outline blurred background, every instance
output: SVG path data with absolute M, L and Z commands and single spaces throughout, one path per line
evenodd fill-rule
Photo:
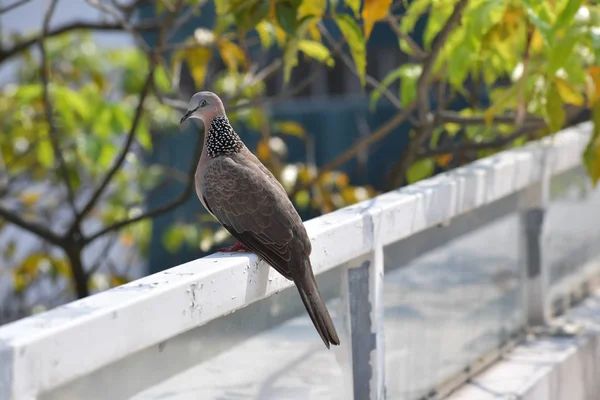
M 177 124 L 193 92 L 210 89 L 224 99 L 230 121 L 247 145 L 281 181 L 305 220 L 422 179 L 510 147 L 519 146 L 590 118 L 599 122 L 600 74 L 600 8 L 596 1 L 572 0 L 535 1 L 525 0 L 245 0 L 0 0 L 0 325 L 211 253 L 234 241 L 203 208 L 194 192 L 193 175 L 204 135 L 191 124 Z M 595 184 L 600 176 L 600 141 L 596 130 L 583 156 L 589 178 Z

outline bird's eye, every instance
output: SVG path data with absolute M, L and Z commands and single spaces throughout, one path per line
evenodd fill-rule
M 199 108 L 205 107 L 207 103 L 206 100 L 202 99 L 199 106 L 201 107 Z

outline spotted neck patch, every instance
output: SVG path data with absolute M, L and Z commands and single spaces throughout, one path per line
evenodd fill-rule
M 206 142 L 207 150 L 207 155 L 212 158 L 225 155 L 230 155 L 239 152 L 243 147 L 243 143 L 230 124 L 227 118 L 223 116 L 216 116 L 212 121 L 207 133 L 207 138 Z

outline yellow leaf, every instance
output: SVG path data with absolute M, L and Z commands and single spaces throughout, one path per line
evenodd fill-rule
M 242 65 L 245 69 L 247 66 L 247 61 L 246 56 L 243 50 L 237 45 L 230 41 L 226 39 L 219 39 L 219 50 L 222 58 L 229 70 L 237 72 L 240 65 Z
M 129 247 L 133 245 L 134 243 L 134 237 L 131 231 L 124 231 L 120 236 L 120 243 L 125 246 Z
M 445 155 L 436 156 L 435 159 L 436 163 L 440 166 L 445 168 L 452 159 L 452 155 L 450 154 L 443 154 Z
M 318 22 L 320 21 L 316 19 L 308 25 L 308 32 L 311 38 L 312 39 L 319 42 L 321 41 L 321 33 L 318 27 Z
M 30 207 L 37 203 L 40 197 L 41 197 L 41 193 L 39 192 L 27 192 L 25 193 L 24 193 L 19 196 L 21 201 L 25 206 Z
M 303 0 L 298 9 L 298 14 L 299 20 L 306 16 L 311 15 L 318 17 L 322 17 L 326 9 L 327 5 L 327 0 Z
M 220 0 L 215 2 L 215 4 L 217 15 L 223 15 L 229 11 L 230 7 L 230 1 L 228 0 Z
M 600 67 L 596 66 L 593 66 L 588 69 L 588 73 L 586 79 L 586 93 L 590 108 L 591 106 L 592 108 L 600 97 Z
M 271 156 L 271 152 L 268 143 L 263 139 L 264 140 L 260 140 L 257 146 L 257 155 L 259 159 L 264 160 L 269 160 Z
M 259 36 L 261 44 L 263 49 L 267 49 L 272 46 L 274 30 L 273 26 L 267 21 L 263 20 L 256 27 L 257 32 Z
M 286 34 L 284 30 L 278 25 L 274 25 L 275 27 L 275 37 L 277 41 L 279 46 L 283 46 L 285 42 L 286 38 Z
M 347 174 L 343 173 L 339 173 L 336 178 L 336 182 L 338 186 L 338 187 L 343 188 L 348 186 L 349 182 L 349 177 Z
M 554 82 L 551 82 L 547 92 L 545 108 L 545 118 L 547 123 L 549 127 L 553 133 L 557 132 L 561 129 L 564 124 L 566 117 L 565 111 L 563 106 L 563 102 L 559 93 L 557 86 Z
M 356 196 L 356 193 L 355 188 L 351 187 L 345 187 L 341 192 L 343 198 L 345 202 L 349 205 L 356 203 L 358 200 Z
M 305 54 L 316 60 L 325 63 L 328 67 L 333 67 L 335 63 L 329 51 L 326 46 L 321 43 L 316 41 L 306 40 L 301 40 L 298 45 L 299 50 L 300 50 Z
M 505 106 L 511 99 L 515 98 L 518 92 L 519 85 L 513 85 L 505 91 L 498 97 L 497 101 L 484 112 L 483 115 L 486 126 L 491 126 L 494 118 L 497 114 L 502 112 Z
M 22 293 L 27 286 L 27 282 L 28 283 L 23 274 L 19 273 L 15 270 L 14 269 L 12 274 L 14 290 L 17 293 Z
M 303 38 L 309 25 L 318 18 L 313 17 L 304 18 L 297 28 L 294 36 L 290 36 L 286 42 L 283 56 L 284 70 L 284 84 L 288 83 L 291 75 L 291 71 L 298 63 L 298 51 L 300 42 L 299 38 Z M 283 31 L 284 38 L 286 37 Z
M 355 18 L 359 19 L 360 13 L 361 0 L 346 0 L 346 3 L 350 8 L 353 11 Z
M 355 21 L 348 15 L 339 14 L 335 17 L 335 21 L 344 36 L 349 47 L 363 88 L 365 85 L 366 63 L 366 41 L 359 27 L 357 26 Z
M 593 134 L 584 152 L 583 156 L 584 164 L 594 185 L 596 185 L 600 179 L 600 103 L 596 103 L 594 107 L 592 108 L 591 113 L 593 124 Z
M 184 50 L 181 56 L 184 58 L 190 70 L 193 79 L 197 87 L 201 87 L 204 85 L 204 81 L 206 74 L 208 64 L 212 55 L 212 50 L 209 48 L 193 48 Z
M 364 28 L 365 40 L 368 40 L 374 25 L 378 21 L 386 17 L 388 13 L 389 8 L 393 0 L 365 0 L 364 5 L 362 12 L 362 15 L 364 23 Z
M 286 134 L 300 137 L 304 137 L 306 133 L 302 125 L 294 121 L 284 121 L 277 123 L 277 127 L 280 132 Z
M 554 77 L 553 79 L 556 86 L 560 95 L 564 102 L 578 106 L 582 106 L 584 102 L 583 95 L 567 81 L 564 78 Z
M 115 287 L 120 286 L 127 283 L 129 280 L 126 276 L 114 275 L 110 277 L 110 285 L 111 287 Z

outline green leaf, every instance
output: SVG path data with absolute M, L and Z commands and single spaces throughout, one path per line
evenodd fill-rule
M 137 140 L 139 143 L 145 150 L 150 151 L 152 148 L 152 140 L 149 128 L 146 120 L 142 120 L 139 124 L 136 134 Z
M 275 7 L 276 11 L 277 21 L 281 27 L 286 32 L 291 35 L 295 35 L 298 24 L 297 15 L 297 10 L 300 3 L 287 0 L 283 0 L 276 3 Z
M 252 29 L 269 14 L 270 6 L 270 1 L 252 0 L 254 1 L 240 1 L 238 5 L 237 5 L 228 11 L 233 13 L 235 21 L 235 26 L 243 32 L 246 32 Z M 221 2 L 220 0 L 215 3 Z
M 163 244 L 165 248 L 170 252 L 174 252 L 180 249 L 186 238 L 185 231 L 181 225 L 182 224 L 175 224 L 167 229 L 163 235 Z
M 353 12 L 356 19 L 359 19 L 360 17 L 361 0 L 347 0 L 345 1 L 348 6 Z
M 553 29 L 555 32 L 567 26 L 572 23 L 575 15 L 581 6 L 582 4 L 582 0 L 568 0 L 568 1 L 563 10 L 559 15 L 554 24 Z
M 540 4 L 543 3 L 538 0 L 525 0 L 524 3 L 527 13 L 530 22 L 534 24 L 537 29 L 539 30 L 544 41 L 547 46 L 551 46 L 553 42 L 554 31 L 550 22 L 550 18 L 547 9 Z
M 386 88 L 395 81 L 399 79 L 402 75 L 402 66 L 396 69 L 389 72 L 381 82 L 380 84 L 381 89 Z M 370 98 L 370 106 L 371 110 L 373 110 L 380 98 L 383 91 L 377 88 L 372 91 Z
M 571 56 L 575 46 L 580 36 L 578 29 L 569 29 L 563 37 L 559 39 L 555 39 L 554 43 L 549 48 L 548 60 L 546 66 L 546 70 L 549 77 L 553 77 L 560 68 L 564 65 L 572 62 Z
M 275 124 L 275 129 L 282 133 L 287 135 L 296 136 L 302 138 L 306 136 L 306 132 L 301 124 L 297 122 L 293 121 L 282 121 Z
M 432 175 L 434 171 L 435 164 L 433 158 L 425 158 L 412 164 L 408 170 L 406 174 L 407 183 L 411 184 L 426 178 Z
M 361 30 L 354 20 L 349 15 L 341 14 L 335 15 L 335 21 L 345 38 L 348 45 L 357 69 L 361 84 L 364 88 L 365 83 L 366 65 L 366 44 Z
M 432 0 L 415 0 L 410 2 L 408 8 L 404 14 L 400 24 L 400 29 L 405 33 L 411 33 L 413 30 L 418 20 L 426 11 L 431 4 Z
M 298 45 L 299 50 L 300 50 L 307 55 L 317 60 L 326 64 L 327 66 L 332 67 L 334 66 L 335 62 L 326 46 L 319 42 L 310 40 L 301 40 Z
M 78 92 L 76 92 L 67 87 L 61 86 L 54 86 L 55 94 L 57 97 L 57 101 L 63 102 L 68 107 L 69 111 L 75 111 L 80 117 L 85 119 L 89 117 L 90 111 L 90 106 L 84 97 Z
M 592 136 L 584 152 L 583 156 L 584 164 L 594 185 L 596 185 L 600 179 L 600 102 L 597 102 L 594 106 L 592 110 L 593 131 Z
M 548 89 L 546 100 L 545 115 L 548 125 L 552 132 L 558 132 L 562 127 L 565 121 L 566 117 L 565 111 L 563 107 L 563 102 L 558 89 L 555 83 L 551 82 Z
M 591 47 L 593 49 L 597 64 L 600 64 L 600 32 L 597 31 L 599 30 L 594 29 L 590 29 L 589 31 Z
M 291 70 L 297 65 L 298 61 L 297 53 L 299 44 L 298 40 L 292 37 L 290 37 L 286 43 L 283 56 L 284 70 L 284 82 L 286 85 L 289 81 L 291 74 Z
M 289 36 L 287 40 L 285 45 L 283 58 L 284 68 L 284 83 L 288 83 L 291 75 L 291 70 L 296 66 L 298 62 L 298 58 L 297 54 L 299 45 L 299 38 L 303 38 L 309 25 L 314 18 L 311 16 L 307 16 L 302 19 L 299 24 L 298 27 L 293 36 Z
M 412 103 L 416 95 L 416 83 L 422 71 L 422 66 L 418 64 L 405 64 L 390 72 L 383 80 L 380 85 L 382 88 L 386 88 L 396 80 L 401 79 L 400 94 L 400 98 L 403 105 L 405 106 Z M 382 94 L 381 90 L 378 88 L 372 92 L 371 97 L 370 104 L 371 110 L 376 105 Z
M 407 106 L 413 102 L 416 96 L 417 82 L 421 74 L 422 70 L 422 66 L 417 64 L 406 64 L 401 67 L 401 93 L 400 95 L 403 106 Z
M 54 162 L 54 155 L 52 146 L 49 140 L 41 140 L 38 145 L 36 151 L 37 149 L 37 157 L 41 165 L 47 168 L 53 166 Z
M 97 160 L 99 166 L 104 169 L 108 169 L 112 164 L 117 152 L 116 146 L 109 142 L 104 144 L 101 148 L 99 156 Z
M 310 205 L 310 195 L 308 191 L 306 190 L 300 190 L 294 197 L 294 201 L 298 206 L 299 208 L 304 209 L 309 207 Z

